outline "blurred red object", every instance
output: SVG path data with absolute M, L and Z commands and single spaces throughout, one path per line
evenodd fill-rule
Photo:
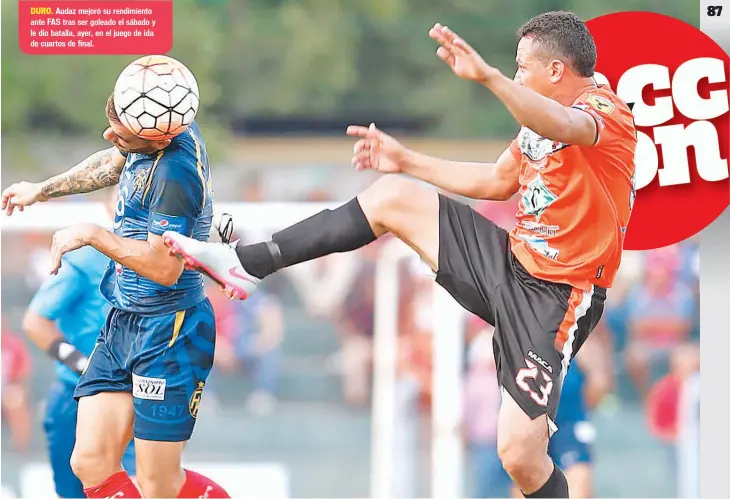
M 667 442 L 671 442 L 675 440 L 678 432 L 678 424 L 679 402 L 681 391 L 682 382 L 681 378 L 675 375 L 669 374 L 660 379 L 652 388 L 647 399 L 647 410 L 646 414 L 647 420 L 651 433 L 656 437 Z
M 491 221 L 498 226 L 508 231 L 515 227 L 516 221 L 516 213 L 518 206 L 519 197 L 515 196 L 507 201 L 481 201 L 476 204 L 475 211 Z

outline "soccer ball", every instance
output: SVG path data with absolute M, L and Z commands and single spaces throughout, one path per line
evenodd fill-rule
M 180 134 L 193 122 L 199 108 L 199 90 L 195 77 L 185 65 L 170 57 L 158 55 L 151 55 L 140 58 L 128 65 L 117 79 L 114 90 L 114 102 L 116 111 L 122 124 L 138 137 L 149 140 L 161 140 L 170 139 Z

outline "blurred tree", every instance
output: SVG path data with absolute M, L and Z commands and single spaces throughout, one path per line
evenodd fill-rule
M 134 56 L 29 56 L 21 52 L 18 46 L 17 2 L 2 2 L 2 84 L 3 92 L 2 127 L 5 134 L 19 133 L 32 128 L 69 134 L 100 134 L 108 126 L 104 114 L 104 105 L 113 88 L 116 77 L 126 64 L 134 60 Z M 216 114 L 208 111 L 219 98 L 220 89 L 212 77 L 224 35 L 215 25 L 204 9 L 194 0 L 177 0 L 175 4 L 174 47 L 170 55 L 179 59 L 192 68 L 198 81 L 202 98 L 198 120 L 210 127 L 221 128 Z M 195 33 L 205 33 L 205 36 L 190 36 Z
M 510 75 L 514 70 L 515 31 L 522 23 L 539 12 L 556 9 L 572 10 L 586 19 L 606 13 L 627 10 L 658 11 L 698 25 L 699 1 L 668 2 L 664 0 L 614 0 L 609 3 L 598 0 L 371 0 L 367 1 L 313 0 L 175 0 L 175 46 L 171 53 L 190 66 L 198 78 L 202 95 L 201 122 L 225 139 L 224 128 L 234 120 L 253 116 L 345 117 L 359 121 L 387 117 L 431 118 L 434 134 L 445 136 L 508 136 L 515 133 L 516 125 L 501 104 L 485 90 L 455 77 L 435 55 L 435 45 L 426 34 L 435 21 L 447 24 L 477 47 L 486 59 Z M 42 127 L 68 133 L 97 133 L 104 127 L 103 104 L 119 71 L 132 57 L 57 57 L 27 56 L 19 51 L 17 41 L 17 2 L 2 2 L 2 82 L 4 98 L 2 125 L 4 133 L 12 134 Z

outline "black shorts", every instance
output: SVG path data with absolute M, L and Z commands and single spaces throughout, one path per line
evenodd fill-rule
M 532 419 L 546 413 L 553 429 L 563 379 L 572 358 L 597 324 L 603 312 L 606 290 L 595 286 L 589 293 L 565 284 L 553 283 L 531 276 L 514 256 L 511 250 L 508 233 L 464 204 L 439 195 L 439 247 L 437 281 L 465 308 L 495 327 L 494 343 L 495 357 L 500 384 Z

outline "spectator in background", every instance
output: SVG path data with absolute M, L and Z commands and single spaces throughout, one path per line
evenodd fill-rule
M 700 352 L 699 345 L 694 343 L 682 346 L 674 352 L 672 365 L 674 374 L 681 379 L 678 416 L 678 426 L 676 446 L 677 466 L 677 485 L 678 497 L 685 498 L 700 497 Z
M 400 304 L 398 323 L 399 340 L 400 374 L 402 379 L 409 379 L 416 382 L 419 406 L 422 410 L 430 411 L 432 395 L 433 355 L 433 300 L 434 280 L 432 272 L 419 258 L 413 257 L 401 271 Z
M 339 363 L 339 370 L 342 376 L 342 388 L 344 397 L 347 403 L 354 406 L 363 406 L 368 403 L 370 392 L 370 383 L 372 371 L 372 361 L 374 314 L 375 263 L 378 248 L 365 247 L 359 252 L 362 259 L 361 265 L 355 279 L 355 285 L 351 286 L 344 302 L 335 315 L 336 328 L 341 342 L 341 349 L 338 357 Z
M 468 447 L 468 456 L 474 479 L 474 488 L 471 497 L 486 498 L 510 497 L 511 480 L 503 468 L 497 452 L 497 422 L 501 398 L 492 342 L 494 329 L 476 316 L 471 316 L 467 323 L 467 336 L 472 336 L 467 355 L 468 363 L 463 396 L 463 427 L 464 439 Z
M 699 234 L 679 243 L 681 259 L 680 279 L 693 289 L 694 291 L 699 292 L 699 273 L 700 269 L 699 252 Z
M 243 187 L 242 201 L 252 203 L 265 202 L 265 195 L 263 183 L 263 180 L 260 173 L 255 172 L 247 175 L 240 183 Z
M 422 491 L 419 495 L 418 465 L 422 456 L 420 451 L 419 441 L 427 441 L 430 436 L 430 425 L 422 424 L 422 417 L 430 415 L 432 395 L 433 357 L 433 277 L 430 271 L 415 255 L 412 259 L 406 260 L 399 270 L 398 323 L 398 360 L 396 384 L 397 414 L 396 456 L 394 496 L 407 498 L 423 496 Z
M 246 404 L 249 410 L 260 415 L 270 412 L 274 407 L 276 400 L 276 389 L 279 373 L 280 348 L 284 332 L 284 319 L 281 304 L 274 296 L 264 291 L 253 295 L 245 301 L 228 301 L 223 294 L 214 289 L 208 294 L 215 310 L 217 331 L 215 361 L 216 367 L 227 373 L 236 373 L 244 371 L 254 377 L 254 390 L 249 396 Z
M 629 337 L 626 349 L 626 362 L 629 373 L 642 400 L 646 397 L 651 381 L 652 369 L 657 362 L 667 362 L 672 349 L 687 340 L 691 332 L 696 314 L 697 299 L 691 289 L 680 279 L 681 259 L 680 248 L 676 245 L 646 252 L 642 279 L 629 293 L 626 300 L 625 317 Z
M 32 413 L 30 409 L 30 400 L 28 385 L 31 365 L 29 352 L 24 342 L 15 334 L 10 332 L 3 317 L 1 344 L 2 362 L 2 388 L 1 397 L 2 421 L 9 427 L 13 448 L 19 452 L 27 452 L 32 432 Z

